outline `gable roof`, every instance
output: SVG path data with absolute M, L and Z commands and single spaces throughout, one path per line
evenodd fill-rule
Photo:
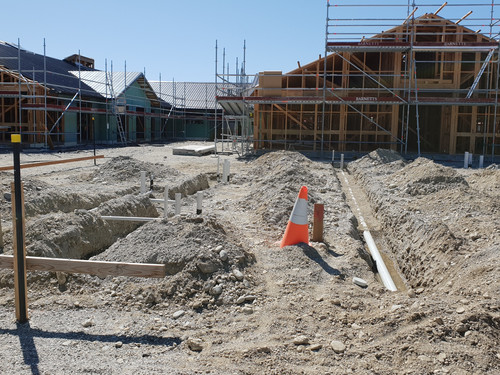
M 480 38 L 484 43 L 492 42 L 496 42 L 495 39 L 490 38 L 483 34 L 475 31 L 467 27 L 440 16 L 433 13 L 426 13 L 416 18 L 413 22 L 410 20 L 402 24 L 368 38 L 368 40 L 384 40 L 391 34 L 395 32 L 398 28 L 403 27 L 408 23 L 410 29 L 414 25 L 417 27 L 416 32 L 417 37 L 420 33 L 418 28 L 419 26 L 432 27 L 445 27 L 452 26 L 461 30 L 459 34 L 469 36 L 473 36 L 474 38 Z M 393 37 L 388 39 L 395 39 Z
M 21 74 L 30 80 L 41 83 L 45 82 L 45 76 L 47 87 L 59 93 L 73 95 L 79 90 L 79 79 L 69 72 L 76 69 L 76 65 L 66 61 L 34 53 L 23 49 L 19 49 L 16 45 L 0 41 L 0 65 L 10 70 L 18 72 L 20 63 Z M 81 87 L 83 95 L 93 97 L 100 96 L 93 89 L 82 82 Z M 81 66 L 81 71 L 94 71 L 92 69 Z M 18 60 L 18 53 L 20 56 L 20 62 Z M 46 68 L 44 75 L 44 67 Z
M 176 107 L 185 108 L 214 110 L 216 107 L 216 85 L 212 82 L 187 82 L 157 81 L 149 81 L 150 84 L 157 96 Z M 219 104 L 216 108 L 220 109 Z
M 106 72 L 102 71 L 77 71 L 73 70 L 69 72 L 76 78 L 80 77 L 82 82 L 83 82 L 104 98 L 108 98 L 117 97 L 123 93 L 128 88 L 144 74 L 136 72 L 112 72 L 114 73 L 107 72 L 107 76 L 108 82 L 106 82 Z M 113 93 L 111 93 L 111 82 L 112 84 Z
M 474 36 L 475 38 L 479 38 L 482 40 L 477 44 L 484 43 L 499 43 L 494 38 L 490 38 L 483 34 L 472 30 L 463 25 L 457 23 L 433 13 L 426 13 L 414 19 L 414 21 L 407 21 L 411 28 L 412 22 L 417 28 L 416 34 L 417 39 L 419 36 L 423 29 L 418 29 L 419 26 L 425 27 L 432 26 L 437 27 L 454 26 L 462 31 L 459 33 L 469 36 Z M 405 26 L 408 23 L 405 23 L 395 26 L 388 30 L 365 39 L 363 41 L 399 41 L 400 43 L 401 36 L 396 34 L 398 29 Z M 315 71 L 318 60 L 324 60 L 320 57 L 319 59 L 294 69 L 286 74 L 290 75 L 299 74 L 309 69 Z M 329 59 L 334 57 L 335 53 L 327 55 Z M 347 48 L 345 52 L 350 52 Z M 339 54 L 343 52 L 335 52 Z

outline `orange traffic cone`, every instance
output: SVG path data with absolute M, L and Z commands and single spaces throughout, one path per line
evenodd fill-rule
M 280 245 L 280 249 L 286 246 L 293 245 L 300 243 L 309 243 L 308 217 L 308 213 L 307 209 L 308 205 L 307 188 L 306 186 L 302 186 L 298 195 L 298 197 L 295 203 L 282 240 Z

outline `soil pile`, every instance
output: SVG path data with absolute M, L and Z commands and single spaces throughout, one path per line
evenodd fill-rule
M 96 193 L 74 192 L 69 189 L 58 189 L 50 189 L 44 190 L 35 195 L 31 194 L 25 202 L 25 211 L 27 217 L 46 214 L 52 212 L 64 212 L 68 213 L 77 209 L 91 209 L 96 207 L 102 203 L 117 197 L 118 193 L 108 193 L 104 192 Z M 125 192 L 121 191 L 120 193 L 131 193 L 131 190 Z
M 330 166 L 326 165 L 316 164 L 301 154 L 288 151 L 279 151 L 266 154 L 258 158 L 253 164 L 248 173 L 248 179 L 254 179 L 251 189 L 245 200 L 246 208 L 258 213 L 267 224 L 285 228 L 301 187 L 309 185 L 308 198 L 310 205 L 322 202 L 321 193 L 332 188 L 332 171 Z
M 153 222 L 146 224 L 132 233 L 116 242 L 104 252 L 91 259 L 97 260 L 165 264 L 168 276 L 165 280 L 157 282 L 151 290 L 156 302 L 168 298 L 199 308 L 224 303 L 233 305 L 246 289 L 250 287 L 250 283 L 244 275 L 244 269 L 255 261 L 253 255 L 244 249 L 238 241 L 226 233 L 222 224 L 213 216 L 177 216 L 172 219 Z
M 392 187 L 395 185 L 406 193 L 414 196 L 421 195 L 425 195 L 443 190 L 466 188 L 468 185 L 464 177 L 460 175 L 453 168 L 440 165 L 428 159 L 420 157 L 400 170 L 392 174 L 386 179 L 386 183 Z
M 134 216 L 157 217 L 158 213 L 148 197 L 131 195 L 111 200 L 102 204 L 93 212 L 79 209 L 71 213 L 56 213 L 39 216 L 26 224 L 26 242 L 28 255 L 36 256 L 79 259 L 84 259 L 111 246 L 118 238 L 131 232 L 141 225 L 141 222 L 119 221 L 106 221 L 100 218 L 108 215 L 125 216 Z M 12 235 L 9 231 L 6 235 L 5 244 L 6 249 L 12 249 Z
M 91 174 L 90 178 L 96 182 L 103 181 L 110 182 L 125 181 L 135 179 L 139 182 L 140 180 L 141 171 L 146 171 L 146 178 L 148 179 L 152 175 L 156 178 L 162 179 L 180 175 L 179 171 L 163 164 L 144 162 L 128 156 L 119 156 L 114 158 L 99 166 L 98 170 Z

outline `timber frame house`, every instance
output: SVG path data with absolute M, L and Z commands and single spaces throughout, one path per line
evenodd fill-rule
M 334 28 L 338 24 L 352 19 L 330 18 L 330 9 L 346 2 L 330 0 L 327 5 L 327 21 L 324 57 L 284 74 L 279 71 L 261 72 L 258 77 L 259 84 L 250 96 L 219 96 L 218 100 L 224 104 L 240 102 L 253 107 L 253 144 L 256 149 L 291 149 L 301 151 L 347 151 L 366 152 L 380 147 L 394 149 L 402 152 L 455 154 L 467 151 L 478 154 L 500 154 L 500 119 L 498 91 L 499 87 L 499 42 L 492 31 L 498 24 L 492 14 L 491 20 L 475 22 L 490 22 L 490 37 L 461 24 L 470 13 L 460 19 L 450 20 L 437 15 L 447 4 L 435 11 L 415 17 L 418 7 L 408 7 L 408 17 L 400 24 L 369 38 L 359 37 L 353 42 L 354 32 L 346 39 Z
M 27 51 L 16 45 L 0 41 L 0 146 L 10 146 L 10 135 L 14 133 L 20 134 L 24 147 L 40 148 L 69 147 L 92 144 L 125 145 L 129 143 L 147 142 L 167 139 L 168 127 L 172 125 L 176 111 L 156 94 L 142 72 L 125 72 L 102 71 L 94 69 L 94 60 L 80 55 L 73 55 L 63 60 L 53 58 Z

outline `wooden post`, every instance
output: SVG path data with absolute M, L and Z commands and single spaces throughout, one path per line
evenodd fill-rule
M 313 234 L 312 239 L 313 242 L 322 242 L 323 240 L 323 229 L 324 209 L 324 205 L 322 204 L 314 204 L 313 230 Z
M 26 264 L 26 256 L 24 222 L 24 210 L 23 187 L 21 182 L 20 167 L 21 136 L 18 134 L 11 135 L 11 141 L 13 145 L 14 165 L 14 183 L 11 184 L 12 196 L 13 232 L 14 266 L 15 301 L 16 313 L 16 318 L 18 322 L 22 324 L 28 321 L 27 287 Z

